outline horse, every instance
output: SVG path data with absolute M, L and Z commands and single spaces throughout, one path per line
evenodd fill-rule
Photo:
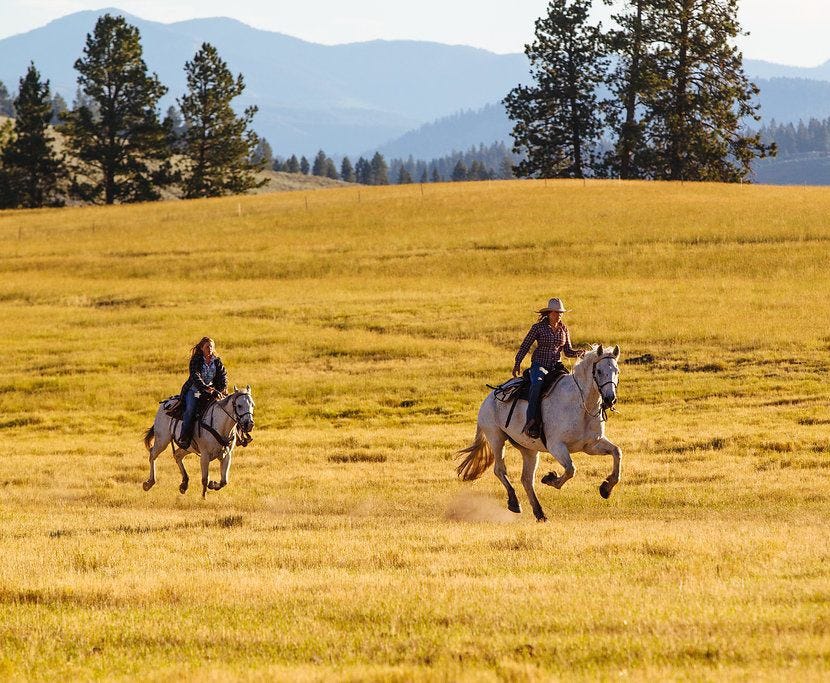
M 243 390 L 235 387 L 233 393 L 210 404 L 196 425 L 190 447 L 186 449 L 179 448 L 173 438 L 181 436 L 182 421 L 170 417 L 166 412 L 175 403 L 176 397 L 161 402 L 154 423 L 144 434 L 144 443 L 149 453 L 150 469 L 149 477 L 143 484 L 144 491 L 148 491 L 156 482 L 156 457 L 172 444 L 173 455 L 183 477 L 178 491 L 183 494 L 188 490 L 189 477 L 183 463 L 184 458 L 190 451 L 200 455 L 203 499 L 208 489 L 217 491 L 227 485 L 233 451 L 238 441 L 244 446 L 251 441 L 250 433 L 254 426 L 253 412 L 255 406 L 250 387 Z M 220 459 L 220 482 L 208 480 L 209 462 Z
M 516 493 L 509 479 L 504 459 L 504 447 L 507 440 L 519 450 L 523 458 L 521 481 L 538 522 L 547 522 L 546 517 L 535 492 L 535 476 L 539 461 L 539 451 L 547 449 L 564 468 L 562 476 L 550 471 L 540 481 L 559 490 L 576 472 L 570 453 L 579 452 L 595 455 L 612 455 L 613 470 L 599 487 L 600 496 L 607 499 L 619 481 L 622 450 L 605 436 L 605 411 L 613 408 L 617 400 L 619 346 L 607 351 L 597 344 L 575 363 L 571 374 L 564 376 L 542 400 L 541 406 L 546 440 L 546 446 L 540 439 L 533 439 L 523 432 L 524 419 L 514 419 L 508 427 L 510 405 L 497 399 L 495 390 L 486 397 L 479 410 L 475 439 L 472 445 L 458 452 L 459 457 L 466 456 L 456 469 L 458 476 L 465 481 L 477 480 L 492 464 L 496 476 L 507 490 L 507 508 L 514 513 L 522 512 Z M 520 400 L 514 412 L 524 414 L 527 401 Z M 520 378 L 505 383 L 505 387 L 521 382 Z

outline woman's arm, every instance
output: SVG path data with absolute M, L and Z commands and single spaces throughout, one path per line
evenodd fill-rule
M 218 392 L 224 392 L 227 387 L 227 372 L 220 358 L 215 358 L 216 368 L 216 374 L 214 378 L 213 385 Z
M 538 332 L 535 324 L 530 329 L 523 341 L 516 355 L 514 367 L 514 370 L 520 367 L 522 361 L 530 349 L 533 343 L 536 340 Z
M 564 343 L 563 350 L 565 356 L 571 358 L 576 357 L 580 357 L 585 354 L 580 350 L 576 350 L 572 348 L 568 327 L 563 324 L 564 329 L 565 339 Z

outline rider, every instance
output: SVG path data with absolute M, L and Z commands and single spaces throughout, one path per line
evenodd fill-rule
M 535 340 L 537 344 L 531 358 L 530 376 L 531 384 L 528 403 L 525 431 L 531 438 L 540 438 L 541 424 L 539 417 L 539 407 L 542 384 L 545 376 L 559 364 L 561 352 L 570 358 L 583 356 L 585 351 L 572 348 L 568 329 L 562 320 L 562 315 L 567 311 L 559 298 L 551 298 L 546 307 L 538 311 L 539 317 L 538 321 L 532 325 L 517 353 L 512 373 L 514 378 L 521 374 L 521 363 Z
M 192 348 L 189 366 L 189 377 L 182 387 L 181 396 L 185 405 L 181 436 L 178 442 L 181 448 L 188 448 L 192 440 L 197 406 L 206 404 L 210 398 L 217 398 L 227 387 L 227 374 L 221 359 L 215 355 L 215 343 L 210 337 L 204 337 Z

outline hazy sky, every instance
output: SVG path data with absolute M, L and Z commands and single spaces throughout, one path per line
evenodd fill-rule
M 369 40 L 378 38 L 427 40 L 480 47 L 501 53 L 522 51 L 523 45 L 532 38 L 533 21 L 544 12 L 548 0 L 350 0 L 239 0 L 229 3 L 225 0 L 120 0 L 112 3 L 122 10 L 143 18 L 167 23 L 195 17 L 231 16 L 258 28 L 284 33 L 314 42 L 329 44 Z M 830 0 L 742 0 L 740 14 L 743 27 L 752 34 L 740 41 L 746 57 L 802 66 L 814 66 L 830 59 L 827 35 L 830 30 Z M 106 0 L 0 0 L 0 38 L 30 30 L 66 14 L 81 10 L 105 7 Z

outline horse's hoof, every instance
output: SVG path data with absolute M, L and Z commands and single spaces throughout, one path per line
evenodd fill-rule
M 558 479 L 558 476 L 552 471 L 545 475 L 541 479 L 541 483 L 547 485 L 551 486 L 555 486 Z
M 546 523 L 548 522 L 548 518 L 543 514 L 541 516 L 537 516 L 536 520 L 538 524 L 539 523 Z
M 612 488 L 608 481 L 603 481 L 599 488 L 600 495 L 603 499 L 607 499 L 611 496 Z
M 180 485 L 179 490 L 181 494 L 185 494 L 188 489 L 188 483 L 184 482 Z
M 144 491 L 148 491 L 151 489 L 155 482 L 153 481 L 148 481 L 150 480 L 143 482 L 142 486 Z
M 518 500 L 508 500 L 507 506 L 508 510 L 514 513 L 521 514 L 521 508 L 520 504 Z

